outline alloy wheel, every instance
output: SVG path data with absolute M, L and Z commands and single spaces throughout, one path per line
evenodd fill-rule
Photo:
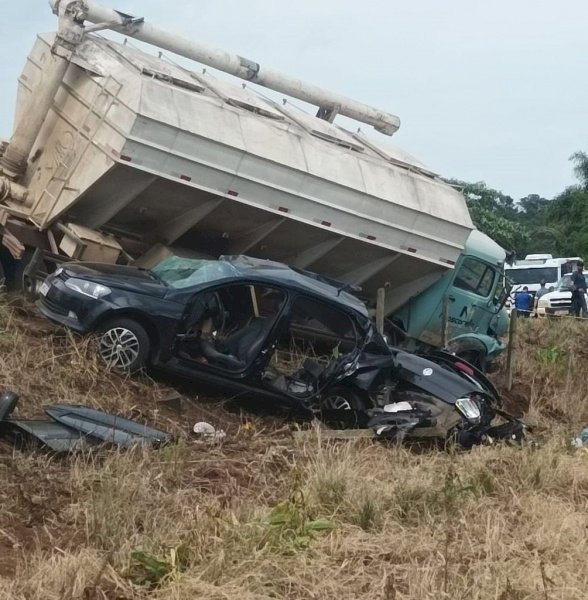
M 140 345 L 137 337 L 131 330 L 121 327 L 117 327 L 108 330 L 100 337 L 99 350 L 100 355 L 107 365 L 119 369 L 129 369 L 136 360 L 139 355 Z
M 329 409 L 334 410 L 351 410 L 352 408 L 349 400 L 342 396 L 338 394 L 334 394 L 327 397 L 324 402 L 324 406 Z

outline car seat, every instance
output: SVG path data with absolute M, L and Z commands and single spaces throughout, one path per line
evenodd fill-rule
M 219 342 L 216 347 L 211 341 L 202 341 L 202 351 L 207 360 L 233 370 L 238 370 L 242 369 L 252 361 L 260 350 L 265 340 L 268 329 L 272 322 L 272 319 L 262 318 L 255 318 L 248 325 L 242 328 L 224 340 Z

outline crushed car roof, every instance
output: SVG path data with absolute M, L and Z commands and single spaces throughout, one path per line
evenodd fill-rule
M 347 284 L 326 278 L 310 272 L 292 268 L 282 263 L 239 255 L 241 256 L 221 256 L 218 261 L 194 259 L 175 257 L 168 258 L 152 270 L 156 272 L 166 264 L 188 265 L 192 263 L 218 263 L 230 265 L 230 269 L 223 272 L 216 271 L 209 282 L 236 277 L 245 277 L 281 285 L 316 296 L 322 297 L 347 309 L 351 309 L 364 316 L 368 317 L 368 311 L 364 301 L 345 290 L 350 288 Z

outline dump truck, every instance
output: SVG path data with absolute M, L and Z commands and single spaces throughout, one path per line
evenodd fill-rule
M 258 62 L 169 33 L 142 18 L 124 14 L 88 0 L 49 0 L 58 21 L 57 33 L 39 34 L 19 79 L 13 136 L 0 147 L 0 222 L 3 227 L 1 266 L 8 284 L 29 287 L 61 261 L 70 259 L 152 266 L 171 255 L 206 257 L 241 254 L 278 261 L 332 278 L 347 286 L 360 288 L 367 301 L 375 302 L 379 290 L 384 290 L 383 313 L 414 336 L 439 345 L 445 336 L 474 335 L 488 351 L 501 331 L 500 293 L 505 255 L 502 249 L 474 229 L 463 195 L 415 158 L 380 141 L 381 135 L 392 135 L 401 125 L 397 116 L 261 66 Z M 376 129 L 376 137 L 335 123 L 339 115 Z M 157 56 L 137 47 L 134 39 L 157 47 Z M 102 34 L 106 29 L 125 35 L 122 44 Z M 444 318 L 440 308 L 445 297 L 453 298 Z M 177 56 L 200 63 L 187 69 Z M 286 96 L 280 103 L 265 88 Z M 415 320 L 414 305 L 419 297 L 419 317 Z

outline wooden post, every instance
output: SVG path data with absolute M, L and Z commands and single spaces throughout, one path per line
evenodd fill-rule
M 449 300 L 447 296 L 444 296 L 442 302 L 442 313 L 441 336 L 441 348 L 445 348 L 447 346 L 448 338 L 448 327 L 449 305 Z
M 512 309 L 510 316 L 509 331 L 506 363 L 507 375 L 507 387 L 508 391 L 511 391 L 513 383 L 514 359 L 514 348 L 516 341 L 516 331 L 517 327 L 518 313 L 516 309 Z
M 383 335 L 384 331 L 384 320 L 385 298 L 385 288 L 378 288 L 377 293 L 376 316 L 376 328 L 379 333 Z

